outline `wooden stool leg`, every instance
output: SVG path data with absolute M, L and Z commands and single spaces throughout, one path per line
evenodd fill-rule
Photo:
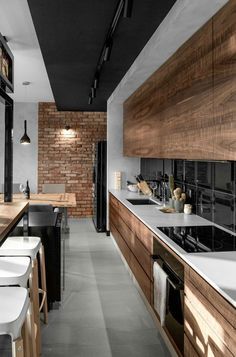
M 33 304 L 31 301 L 27 317 L 27 332 L 29 336 L 30 344 L 30 357 L 37 357 L 37 353 L 36 338 L 36 326 L 34 318 L 34 313 Z
M 24 357 L 24 349 L 23 344 L 23 340 L 20 336 L 20 338 L 16 339 L 18 340 L 12 341 L 12 356 L 15 357 Z
M 47 293 L 46 277 L 45 262 L 45 253 L 43 245 L 41 243 L 41 247 L 39 252 L 40 256 L 40 262 L 41 280 L 41 286 L 44 293 L 45 294 L 44 299 L 43 307 L 44 319 L 44 323 L 47 324 L 48 324 L 48 312 Z
M 27 322 L 28 317 L 28 315 L 22 327 L 22 335 L 24 350 L 24 357 L 31 357 L 30 348 L 30 332 L 28 328 L 28 320 Z
M 35 325 L 36 335 L 36 347 L 37 355 L 38 357 L 41 353 L 41 334 L 40 321 L 39 304 L 39 300 L 38 289 L 39 291 L 38 282 L 38 265 L 37 258 L 32 261 L 32 278 L 30 279 L 31 283 L 31 291 L 30 295 L 32 296 L 33 309 L 33 313 Z

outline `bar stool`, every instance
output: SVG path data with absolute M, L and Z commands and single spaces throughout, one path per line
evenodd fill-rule
M 44 322 L 48 324 L 48 314 L 46 280 L 45 263 L 45 259 L 44 248 L 39 237 L 8 237 L 5 241 L 0 248 L 0 256 L 27 256 L 31 258 L 32 272 L 32 296 L 34 311 L 34 317 L 37 328 L 36 335 L 37 352 L 40 353 L 41 349 L 40 317 L 40 309 L 44 308 L 43 309 L 44 315 Z M 38 283 L 38 266 L 37 257 L 38 251 L 40 258 L 41 282 L 42 290 L 39 290 Z M 38 292 L 43 292 L 43 296 L 41 305 L 39 308 L 39 299 Z
M 31 261 L 29 257 L 9 257 L 0 257 L 0 287 L 14 285 L 17 285 L 22 287 L 26 287 L 29 280 L 30 296 L 32 296 L 32 283 L 31 274 L 32 270 L 31 265 Z M 27 342 L 27 347 L 25 350 L 25 355 L 28 356 L 37 357 L 36 349 L 35 334 L 34 314 L 33 303 L 31 299 L 28 315 L 27 324 L 25 324 L 24 335 L 24 341 Z M 28 345 L 28 339 L 30 339 L 30 348 Z
M 10 335 L 12 340 L 12 357 L 23 357 L 27 356 L 27 342 L 24 347 L 23 340 L 21 334 L 21 330 L 23 325 L 27 318 L 27 314 L 30 304 L 30 302 L 27 289 L 20 287 L 0 287 L 0 335 Z

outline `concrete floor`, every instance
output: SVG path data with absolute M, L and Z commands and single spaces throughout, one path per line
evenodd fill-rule
M 111 239 L 104 234 L 97 234 L 90 219 L 82 219 L 78 220 L 70 220 L 71 231 L 69 236 L 66 240 L 66 284 L 62 302 L 59 310 L 52 310 L 49 315 L 49 326 L 42 326 L 43 357 L 120 357 L 155 357 L 170 356 L 161 337 L 156 329 L 148 311 L 129 275 Z M 10 355 L 0 350 L 1 357 Z

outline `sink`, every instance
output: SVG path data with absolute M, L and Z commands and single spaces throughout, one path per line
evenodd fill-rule
M 159 203 L 147 198 L 148 199 L 127 199 L 127 201 L 131 203 L 133 205 L 158 205 Z

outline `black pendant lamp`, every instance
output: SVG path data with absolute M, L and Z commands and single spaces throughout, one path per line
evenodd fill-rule
M 28 135 L 27 134 L 27 122 L 28 121 L 24 120 L 24 133 L 20 140 L 20 143 L 24 145 L 30 144 L 31 142 L 31 141 Z M 31 83 L 27 81 L 26 81 L 21 84 L 25 86 L 25 102 L 26 100 L 26 92 L 27 86 Z
M 28 135 L 27 134 L 27 122 L 28 121 L 24 120 L 24 133 L 20 140 L 20 143 L 26 145 L 31 143 L 31 141 Z

